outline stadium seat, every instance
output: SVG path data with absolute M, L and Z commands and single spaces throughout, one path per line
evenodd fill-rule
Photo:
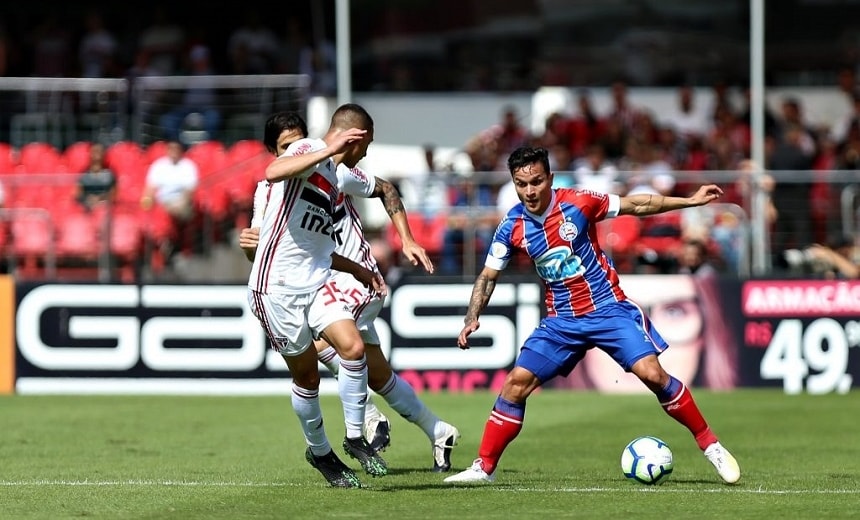
M 62 161 L 68 171 L 77 173 L 82 172 L 87 169 L 90 163 L 90 151 L 92 143 L 88 141 L 78 141 L 67 147 L 62 153 Z
M 131 141 L 120 141 L 111 145 L 105 152 L 105 162 L 117 175 L 121 175 L 124 170 L 130 169 L 143 163 L 145 159 L 143 150 L 138 143 Z
M 191 146 L 186 152 L 186 156 L 195 162 L 198 167 L 201 179 L 204 179 L 224 169 L 228 165 L 226 149 L 223 143 L 219 141 L 208 140 L 199 142 Z
M 99 223 L 92 213 L 81 211 L 66 213 L 55 222 L 57 232 L 56 253 L 58 259 L 70 259 L 88 261 L 96 261 L 102 247 L 99 238 L 101 234 Z
M 167 151 L 167 142 L 162 140 L 156 141 L 148 145 L 143 151 L 143 156 L 144 164 L 148 167 L 154 160 L 166 155 Z
M 227 151 L 227 159 L 230 164 L 239 164 L 250 159 L 252 159 L 262 155 L 266 156 L 270 159 L 272 158 L 261 141 L 252 139 L 238 140 L 230 146 Z
M 135 259 L 139 254 L 142 248 L 143 230 L 143 226 L 139 217 L 134 212 L 124 211 L 116 211 L 111 214 L 110 235 L 110 250 L 112 254 L 130 261 Z
M 447 215 L 442 213 L 426 219 L 420 212 L 408 213 L 407 218 L 410 229 L 417 242 L 427 251 L 428 255 L 437 256 L 441 254 L 444 242 L 444 236 L 447 225 Z M 389 222 L 386 225 L 386 231 L 387 239 L 392 248 L 398 251 L 402 251 L 402 242 L 393 224 Z
M 22 173 L 41 174 L 52 174 L 65 172 L 66 170 L 62 160 L 61 152 L 56 148 L 50 144 L 42 142 L 33 142 L 23 145 L 20 149 L 19 156 L 19 160 Z
M 53 223 L 49 213 L 44 210 L 33 209 L 16 211 L 9 229 L 11 234 L 10 251 L 18 259 L 24 261 L 26 267 L 34 268 L 40 259 L 44 259 L 48 255 L 53 253 L 55 234 Z
M 0 175 L 14 173 L 19 164 L 18 153 L 14 147 L 8 143 L 0 142 Z

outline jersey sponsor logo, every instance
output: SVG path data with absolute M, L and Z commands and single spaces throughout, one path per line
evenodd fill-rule
M 310 143 L 303 143 L 296 147 L 296 148 L 293 153 L 293 155 L 302 155 L 312 150 L 312 147 Z
M 559 236 L 564 240 L 570 242 L 576 237 L 578 233 L 578 229 L 576 225 L 568 220 L 560 224 L 559 231 Z
M 535 259 L 535 264 L 538 274 L 545 280 L 549 282 L 559 281 L 575 277 L 584 275 L 585 269 L 580 258 L 572 253 L 571 248 L 564 246 L 549 249 L 547 252 Z
M 354 177 L 359 180 L 363 183 L 368 183 L 368 176 L 364 171 L 357 167 L 352 167 L 354 168 L 349 169 L 349 173 Z

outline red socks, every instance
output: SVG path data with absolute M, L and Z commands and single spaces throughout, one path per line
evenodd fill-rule
M 523 423 L 522 418 L 513 417 L 502 413 L 494 407 L 486 424 L 478 453 L 483 462 L 483 469 L 488 475 L 493 473 L 505 448 L 515 439 L 522 429 Z
M 669 401 L 660 403 L 667 414 L 690 430 L 701 450 L 705 450 L 712 443 L 717 442 L 717 438 L 713 433 L 701 413 L 686 385 L 682 385 L 680 391 Z

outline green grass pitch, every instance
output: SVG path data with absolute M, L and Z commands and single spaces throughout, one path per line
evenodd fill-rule
M 860 513 L 860 393 L 788 396 L 777 390 L 744 390 L 728 393 L 695 392 L 696 399 L 717 434 L 738 459 L 744 476 L 736 486 L 723 485 L 687 431 L 663 413 L 652 396 L 625 396 L 545 390 L 530 398 L 524 429 L 502 458 L 495 485 L 456 487 L 442 483 L 443 475 L 432 473 L 429 442 L 420 430 L 395 414 L 378 396 L 375 400 L 392 421 L 392 446 L 384 453 L 391 474 L 375 479 L 363 473 L 355 461 L 341 457 L 360 473 L 363 489 L 332 489 L 305 461 L 303 440 L 288 397 L 49 396 L 0 397 L 0 519 L 37 518 L 171 519 L 458 518 L 729 518 L 856 518 Z M 478 392 L 471 394 L 422 394 L 424 401 L 444 419 L 458 426 L 463 436 L 452 457 L 457 470 L 467 467 L 474 457 L 495 393 Z M 675 471 L 664 485 L 650 488 L 624 479 L 619 466 L 621 450 L 630 439 L 646 434 L 664 438 L 675 454 Z M 323 401 L 327 432 L 339 455 L 343 433 L 342 414 L 336 396 L 324 396 Z

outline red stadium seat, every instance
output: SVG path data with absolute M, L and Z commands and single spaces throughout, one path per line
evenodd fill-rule
M 88 141 L 78 141 L 68 146 L 62 153 L 62 160 L 66 168 L 70 172 L 82 172 L 87 169 L 90 163 L 90 150 L 93 144 Z
M 230 164 L 239 164 L 245 161 L 261 156 L 267 156 L 270 160 L 272 157 L 266 149 L 264 144 L 258 140 L 248 139 L 246 140 L 240 140 L 232 144 L 227 151 L 227 159 Z
M 19 155 L 20 165 L 24 173 L 45 174 L 61 173 L 67 171 L 63 163 L 62 156 L 59 150 L 50 144 L 42 142 L 32 142 L 26 144 L 21 147 Z
M 202 141 L 191 146 L 187 151 L 185 155 L 197 164 L 200 174 L 201 179 L 205 179 L 215 173 L 224 170 L 228 163 L 226 149 L 223 143 L 219 141 Z
M 11 234 L 10 251 L 18 259 L 24 261 L 26 268 L 34 268 L 39 260 L 44 258 L 49 254 L 53 253 L 55 234 L 53 223 L 47 211 L 34 209 L 35 210 L 19 210 L 15 214 L 9 228 Z
M 435 256 L 441 254 L 444 242 L 444 236 L 447 225 L 447 215 L 443 213 L 430 217 L 425 217 L 421 214 L 417 212 L 408 213 L 407 218 L 410 229 L 416 241 L 426 250 L 429 255 Z M 398 251 L 402 251 L 402 242 L 393 224 L 389 222 L 386 226 L 387 239 L 392 248 Z
M 162 140 L 163 141 L 157 141 L 150 144 L 143 150 L 143 159 L 146 166 L 150 165 L 154 160 L 164 156 L 167 154 L 167 142 Z
M 78 259 L 88 261 L 95 261 L 98 257 L 101 247 L 99 238 L 100 234 L 99 223 L 92 213 L 79 211 L 67 213 L 57 220 L 56 225 L 57 233 L 56 252 L 57 258 Z
M 131 169 L 138 167 L 145 161 L 144 152 L 138 143 L 130 141 L 121 141 L 109 146 L 105 152 L 105 163 L 110 168 L 118 175 L 122 175 L 124 170 Z
M 13 146 L 8 143 L 0 142 L 0 175 L 14 173 L 19 164 L 18 153 Z
M 126 261 L 133 261 L 138 257 L 142 249 L 143 231 L 144 227 L 138 214 L 130 211 L 116 211 L 111 214 L 110 235 L 110 249 L 111 253 Z

